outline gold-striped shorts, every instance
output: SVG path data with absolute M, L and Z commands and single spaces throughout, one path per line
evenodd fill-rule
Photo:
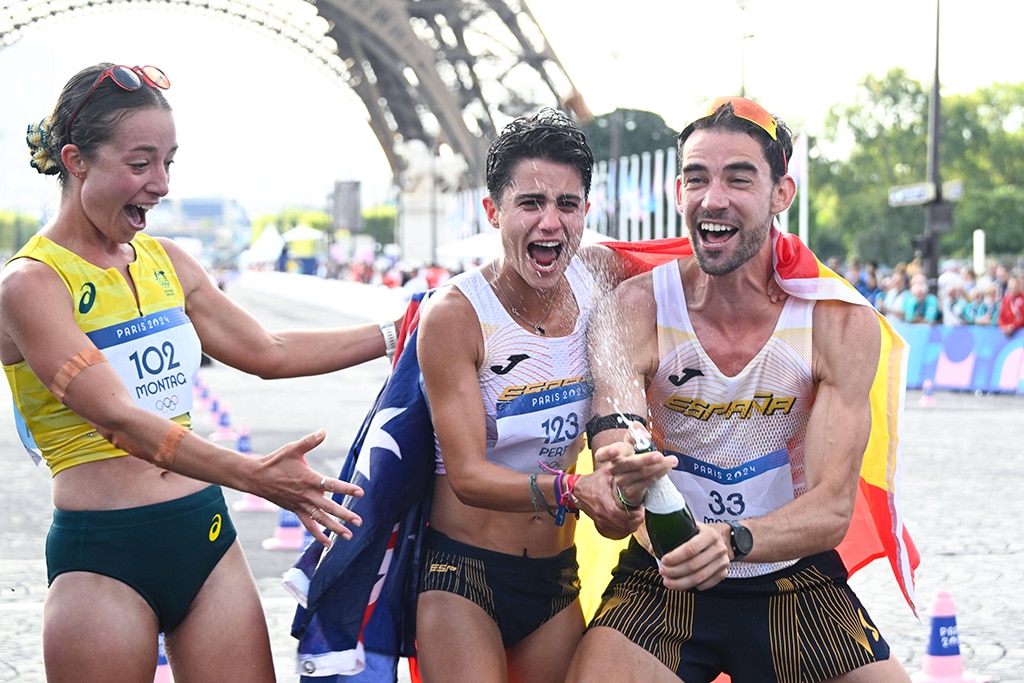
M 889 647 L 847 582 L 847 570 L 834 551 L 806 557 L 792 567 L 757 578 L 727 579 L 707 591 L 679 591 L 665 588 L 653 557 L 633 540 L 622 554 L 590 627 L 613 627 L 653 654 L 687 683 L 710 682 L 722 672 L 729 673 L 734 683 L 813 683 L 826 680 L 870 663 L 888 659 Z

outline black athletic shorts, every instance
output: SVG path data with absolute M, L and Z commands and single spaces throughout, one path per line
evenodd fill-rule
M 687 683 L 708 683 L 725 671 L 735 683 L 816 683 L 889 657 L 889 648 L 847 581 L 847 570 L 835 551 L 810 556 L 787 568 L 757 578 L 726 579 L 707 591 L 682 591 L 665 588 L 654 558 L 633 539 L 623 552 L 590 628 L 601 626 L 614 628 L 651 653 Z
M 551 558 L 532 558 L 501 553 L 472 546 L 454 540 L 429 528 L 425 531 L 421 591 L 439 590 L 460 595 L 480 606 L 498 625 L 505 648 L 512 647 L 562 610 L 571 605 L 579 597 L 580 585 L 575 545 Z

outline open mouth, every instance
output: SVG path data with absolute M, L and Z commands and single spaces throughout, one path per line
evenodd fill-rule
M 527 247 L 530 258 L 540 270 L 552 270 L 556 265 L 562 252 L 563 246 L 561 242 L 553 241 L 546 241 L 544 242 L 532 242 Z
M 713 223 L 704 223 L 700 225 L 699 232 L 701 240 L 704 244 L 711 245 L 723 244 L 729 240 L 738 230 L 729 226 Z
M 125 206 L 124 213 L 132 227 L 140 230 L 145 228 L 146 224 L 146 215 L 148 208 L 138 205 L 129 204 Z

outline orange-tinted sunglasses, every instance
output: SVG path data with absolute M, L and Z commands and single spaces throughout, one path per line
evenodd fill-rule
M 735 96 L 726 96 L 714 99 L 709 105 L 702 118 L 710 116 L 717 112 L 724 104 L 731 104 L 735 116 L 754 123 L 766 132 L 773 140 L 778 141 L 777 131 L 778 127 L 776 119 L 765 109 L 753 101 L 743 97 Z
M 132 67 L 122 65 L 116 65 L 107 68 L 98 76 L 92 87 L 82 99 L 67 122 L 65 134 L 70 139 L 71 128 L 76 118 L 86 103 L 104 80 L 109 78 L 120 87 L 127 91 L 136 91 L 142 88 L 143 84 L 147 84 L 152 87 L 167 90 L 170 86 L 170 81 L 163 71 L 154 66 Z
M 766 132 L 774 142 L 778 142 L 778 122 L 769 112 L 755 102 L 746 98 L 737 96 L 725 96 L 714 99 L 710 102 L 704 114 L 696 119 L 698 121 L 712 116 L 722 107 L 727 104 L 731 104 L 733 113 L 737 118 L 741 118 L 754 124 Z M 680 133 L 679 140 L 685 140 L 693 129 L 695 123 L 691 123 Z M 788 160 L 783 147 L 781 151 L 782 159 L 782 173 L 786 172 L 788 165 Z

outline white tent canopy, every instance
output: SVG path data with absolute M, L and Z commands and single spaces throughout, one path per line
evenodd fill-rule
M 239 264 L 242 268 L 257 264 L 276 262 L 280 255 L 285 242 L 275 226 L 271 224 L 266 226 L 252 245 L 239 256 Z
M 299 224 L 280 235 L 284 242 L 291 242 L 307 240 L 320 240 L 326 237 L 325 233 L 303 224 Z

